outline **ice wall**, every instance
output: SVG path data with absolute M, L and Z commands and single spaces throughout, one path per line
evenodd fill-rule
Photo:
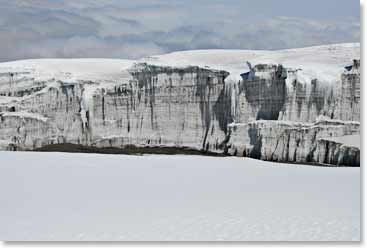
M 1 140 L 12 140 L 11 145 L 23 149 L 34 149 L 46 144 L 59 143 L 73 143 L 101 147 L 121 147 L 132 144 L 140 146 L 168 146 L 187 147 L 217 151 L 226 136 L 227 124 L 231 122 L 230 114 L 227 110 L 230 103 L 226 95 L 224 80 L 229 74 L 224 71 L 218 71 L 200 68 L 195 66 L 182 68 L 156 66 L 145 64 L 138 64 L 129 70 L 132 76 L 128 81 L 116 82 L 112 86 L 90 81 L 74 83 L 56 81 L 46 88 L 19 101 L 3 105 L 3 110 L 13 110 L 13 116 L 3 115 L 0 124 Z M 17 115 L 25 108 L 30 114 L 26 118 Z M 47 117 L 48 121 L 38 122 L 36 115 Z M 21 128 L 22 132 L 17 131 Z
M 331 149 L 327 151 L 321 139 L 325 138 L 359 134 L 359 122 L 329 121 L 321 121 L 314 123 L 302 123 L 279 121 L 266 121 L 263 120 L 246 123 L 229 125 L 229 138 L 226 148 L 226 152 L 231 155 L 249 157 L 271 161 L 302 163 L 320 163 L 340 165 L 359 165 L 359 157 L 354 157 L 348 158 L 347 152 L 343 155 L 346 160 L 350 159 L 350 163 L 344 164 L 337 159 L 325 159 L 325 157 L 331 157 L 328 153 Z
M 336 137 L 359 133 L 360 107 L 360 60 L 354 60 L 352 65 L 346 68 L 339 78 L 332 83 L 326 82 L 319 78 L 305 78 L 301 69 L 286 68 L 281 65 L 265 64 L 258 64 L 251 68 L 249 72 L 242 74 L 242 80 L 237 84 L 234 121 L 229 127 L 227 148 L 226 152 L 232 155 L 252 157 L 264 160 L 287 162 L 312 162 L 338 165 L 359 166 L 359 148 L 344 146 L 340 143 L 336 144 L 330 141 L 320 140 L 324 137 Z
M 341 45 L 271 52 L 253 51 L 195 51 L 170 54 L 137 61 L 119 60 L 33 60 L 0 64 L 0 150 L 31 150 L 51 144 L 70 143 L 103 148 L 122 148 L 129 145 L 144 147 L 149 146 L 188 148 L 273 161 L 329 164 L 355 166 L 359 164 L 359 148 L 333 142 L 329 138 L 359 134 L 360 108 L 360 60 L 352 60 L 356 52 L 355 46 Z M 234 57 L 238 52 L 239 58 Z M 317 52 L 320 56 L 313 55 Z
M 225 137 L 227 124 L 232 121 L 228 119 L 226 108 L 227 100 L 225 94 L 224 80 L 228 74 L 227 72 L 210 70 L 197 67 L 176 68 L 143 64 L 139 64 L 130 70 L 133 78 L 130 82 L 116 85 L 115 89 L 104 91 L 100 91 L 93 96 L 93 107 L 90 111 L 90 120 L 94 144 L 104 147 L 112 145 L 116 146 L 122 146 L 127 144 L 142 145 L 190 147 L 199 149 L 216 150 Z
M 325 116 L 331 119 L 356 121 L 360 121 L 360 79 L 359 60 L 354 60 L 353 65 L 340 74 L 338 79 L 332 82 L 326 82 L 319 78 L 304 78 L 301 69 L 285 68 L 281 65 L 258 64 L 251 68 L 251 71 L 242 75 L 243 80 L 239 84 L 239 89 L 237 95 L 236 122 L 245 122 L 253 120 L 278 120 L 304 122 L 315 122 L 320 115 Z

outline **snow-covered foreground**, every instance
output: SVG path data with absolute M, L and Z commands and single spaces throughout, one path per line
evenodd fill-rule
M 279 164 L 233 157 L 167 156 L 136 156 L 81 154 L 0 152 L 0 240 L 172 240 L 185 240 L 189 241 L 210 240 L 360 240 L 360 168 L 334 168 Z

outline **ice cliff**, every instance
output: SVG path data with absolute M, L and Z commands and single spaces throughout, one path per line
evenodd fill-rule
M 276 51 L 210 50 L 178 52 L 170 54 L 150 57 L 135 61 L 127 60 L 83 59 L 51 59 L 16 61 L 0 64 L 0 150 L 32 150 L 52 144 L 70 143 L 96 147 L 113 147 L 122 148 L 128 145 L 170 147 L 183 147 L 274 161 L 359 166 L 359 146 L 349 146 L 331 139 L 348 135 L 359 135 L 360 107 L 360 92 L 359 43 L 333 45 Z

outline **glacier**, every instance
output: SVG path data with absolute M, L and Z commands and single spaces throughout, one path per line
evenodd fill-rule
M 358 136 L 360 132 L 360 44 L 341 44 L 273 51 L 227 50 L 204 50 L 186 51 L 148 57 L 137 60 L 103 59 L 37 59 L 0 63 L 0 150 L 36 150 L 55 144 L 74 144 L 99 148 L 123 148 L 130 145 L 141 147 L 167 147 L 188 148 L 228 155 L 250 157 L 264 160 L 295 163 L 307 163 L 340 166 L 360 166 L 358 138 L 353 145 L 345 141 L 344 136 Z

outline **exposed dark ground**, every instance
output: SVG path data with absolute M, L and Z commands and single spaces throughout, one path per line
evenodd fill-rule
M 131 145 L 126 146 L 122 148 L 108 147 L 103 148 L 92 146 L 85 146 L 76 144 L 67 143 L 63 144 L 55 144 L 49 145 L 29 151 L 45 152 L 55 152 L 78 153 L 84 153 L 107 154 L 113 154 L 136 155 L 152 154 L 171 155 L 197 155 L 206 156 L 223 157 L 230 156 L 223 153 L 218 153 L 202 150 L 198 150 L 186 147 L 166 147 L 162 146 L 158 147 L 150 146 L 152 147 L 139 147 Z M 347 167 L 342 165 L 337 166 L 335 165 L 318 163 L 314 162 L 308 162 L 304 163 L 300 162 L 291 162 L 271 161 L 267 161 L 270 162 L 282 164 L 294 164 L 315 166 L 328 167 Z
M 65 143 L 67 144 L 58 144 L 48 145 L 34 150 L 32 151 L 49 152 L 56 152 L 79 153 L 87 153 L 110 154 L 119 154 L 134 155 L 153 154 L 176 155 L 195 155 L 214 156 L 218 156 L 222 157 L 226 155 L 220 153 L 216 153 L 202 150 L 196 150 L 191 148 L 185 147 L 139 147 L 130 145 L 122 148 L 114 148 L 112 147 L 102 148 L 91 146 L 86 146 L 75 144 Z

